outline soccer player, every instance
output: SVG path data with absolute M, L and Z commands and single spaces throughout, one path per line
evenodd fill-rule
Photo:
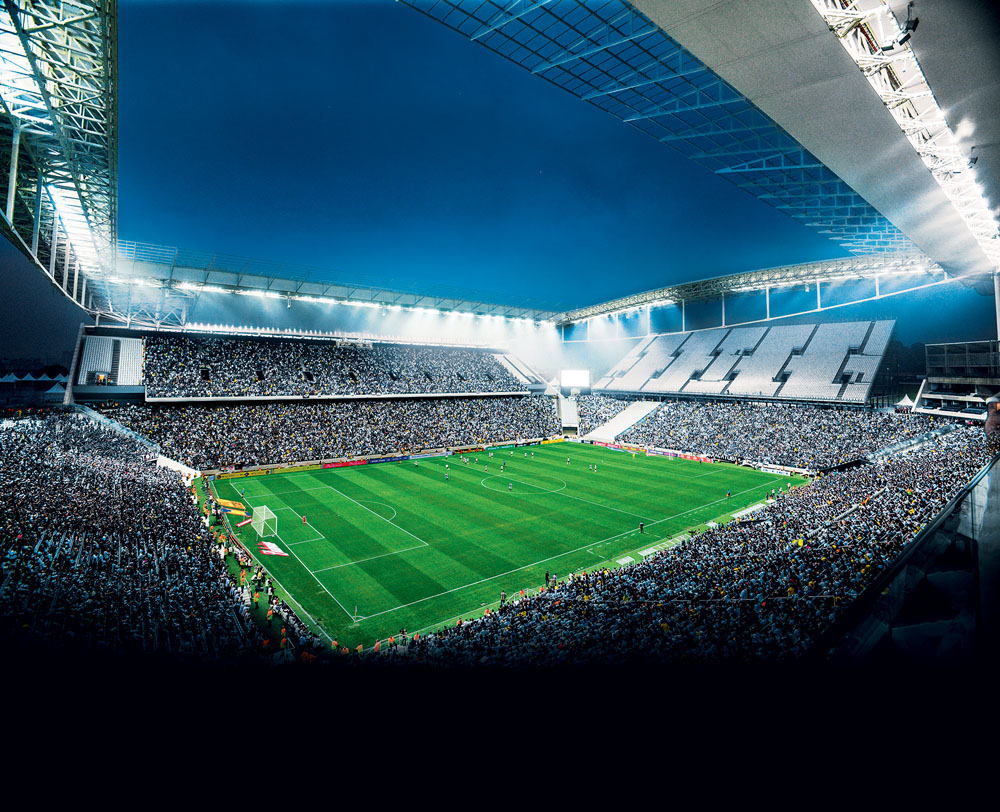
M 508 488 L 509 492 L 512 492 L 512 483 L 509 482 L 509 484 Z
M 726 497 L 730 499 L 731 493 L 730 489 L 727 489 Z
M 446 471 L 445 476 L 445 481 L 448 481 L 448 474 Z
M 640 520 L 639 529 L 640 534 L 644 534 L 644 522 Z
M 570 464 L 570 459 L 568 456 L 566 463 L 569 464 Z
M 303 526 L 305 526 L 307 523 L 306 517 L 304 514 L 302 517 L 303 522 Z

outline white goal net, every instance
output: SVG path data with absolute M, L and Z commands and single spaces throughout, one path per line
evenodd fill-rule
M 252 527 L 260 537 L 277 536 L 277 519 L 275 514 L 266 506 L 253 507 L 251 522 Z

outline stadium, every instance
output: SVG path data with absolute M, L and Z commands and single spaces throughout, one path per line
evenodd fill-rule
M 979 664 L 997 650 L 999 601 L 1000 191 L 998 19 L 978 3 L 937 0 L 791 0 L 781 3 L 693 0 L 414 0 L 295 10 L 310 23 L 292 49 L 321 51 L 328 36 L 346 56 L 321 76 L 282 55 L 304 88 L 261 88 L 248 126 L 234 124 L 242 81 L 221 79 L 212 114 L 195 112 L 195 67 L 152 71 L 140 52 L 156 53 L 155 29 L 125 0 L 25 0 L 0 7 L 0 173 L 7 179 L 0 263 L 5 284 L 0 351 L 0 625 L 8 647 L 52 656 L 308 670 L 489 667 Z M 211 18 L 236 26 L 273 25 L 265 4 L 228 3 Z M 238 57 L 218 32 L 191 49 L 220 63 L 257 59 L 245 43 Z M 400 61 L 351 67 L 366 36 Z M 433 150 L 452 129 L 454 169 Z M 144 131 L 139 96 L 160 116 Z M 510 180 L 526 164 L 532 187 Z M 240 149 L 268 142 L 252 160 Z M 318 179 L 296 187 L 305 166 Z

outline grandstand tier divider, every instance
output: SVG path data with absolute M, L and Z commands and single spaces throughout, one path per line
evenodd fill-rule
M 152 403 L 172 403 L 213 402 L 229 403 L 244 402 L 267 402 L 296 400 L 309 401 L 375 400 L 398 399 L 479 398 L 521 396 L 529 396 L 534 394 L 527 390 L 497 392 L 456 392 L 434 393 L 410 393 L 339 395 L 298 395 L 213 397 L 199 396 L 166 397 L 146 396 L 146 401 Z

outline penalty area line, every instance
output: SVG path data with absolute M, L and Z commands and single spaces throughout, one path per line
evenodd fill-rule
M 541 565 L 565 556 L 584 551 L 589 547 L 593 547 L 634 533 L 634 530 L 628 530 L 596 542 L 592 541 L 577 548 L 565 551 L 545 559 L 537 561 L 445 591 L 424 597 L 402 605 L 366 616 L 367 620 L 437 598 L 494 580 L 533 567 Z M 683 516 L 727 500 L 725 497 L 658 520 L 649 522 L 645 527 L 651 527 L 666 521 Z M 759 485 L 753 486 L 737 493 L 736 496 L 766 486 L 784 478 L 775 478 Z

